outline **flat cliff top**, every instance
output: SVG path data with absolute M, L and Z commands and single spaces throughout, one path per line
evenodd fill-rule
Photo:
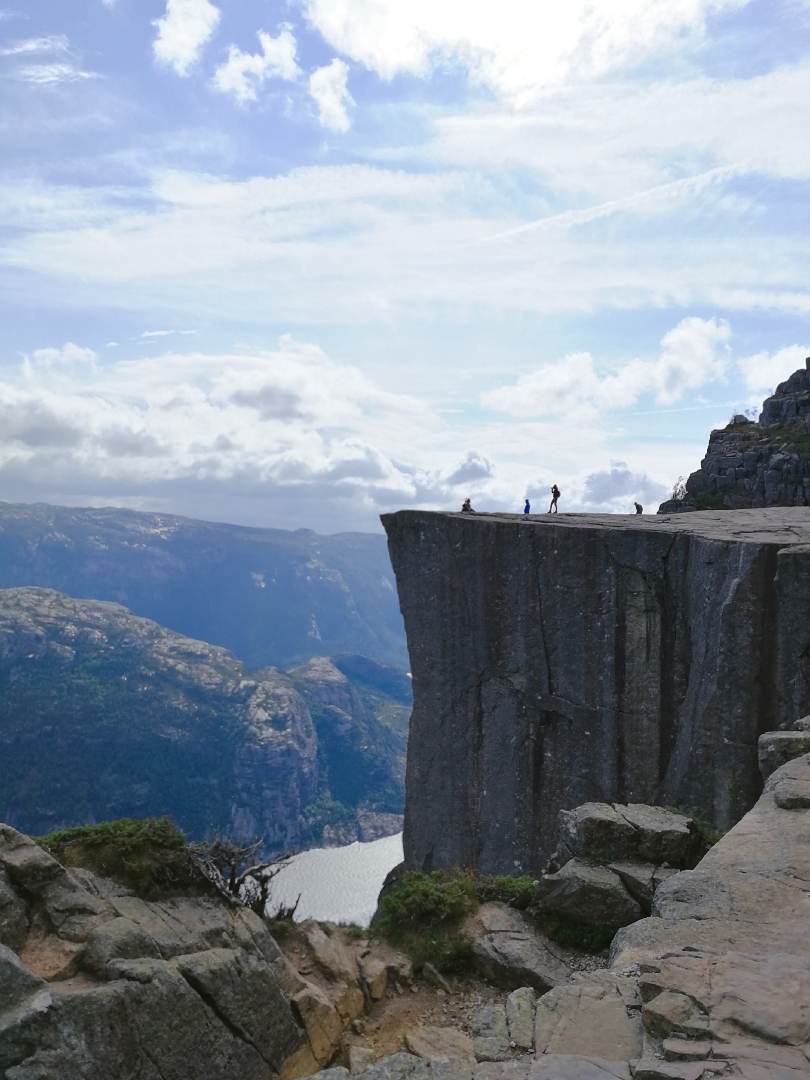
M 636 530 L 674 535 L 684 533 L 722 541 L 800 545 L 810 544 L 810 507 L 793 506 L 732 510 L 701 511 L 679 514 L 661 515 L 566 513 L 517 514 L 477 512 L 473 513 L 403 510 L 393 514 L 381 515 L 385 528 L 396 519 L 435 517 L 458 518 L 470 522 L 495 522 L 530 527 L 549 527 L 613 531 Z

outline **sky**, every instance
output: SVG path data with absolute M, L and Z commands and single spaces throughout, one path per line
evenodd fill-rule
M 496 510 L 547 510 L 551 483 L 561 487 L 560 510 L 628 513 L 637 499 L 652 513 L 679 478 L 698 468 L 710 433 L 740 411 L 755 415 L 763 399 L 810 355 L 810 0 L 266 0 L 0 0 L 0 227 L 0 501 L 124 506 L 252 525 L 337 531 L 379 529 L 379 513 L 406 507 Z

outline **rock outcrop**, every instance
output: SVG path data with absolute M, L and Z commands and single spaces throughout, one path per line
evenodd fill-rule
M 689 476 L 681 490 L 677 490 L 673 498 L 661 504 L 658 513 L 665 514 L 724 508 L 731 509 L 773 506 L 810 506 L 810 357 L 805 370 L 799 370 L 778 386 L 774 395 L 765 400 L 758 422 L 742 414 L 736 415 L 725 429 L 711 431 L 707 451 L 700 468 Z
M 384 996 L 387 986 L 406 986 L 412 977 L 411 961 L 390 947 L 357 939 L 331 924 L 305 924 L 290 931 L 306 942 L 306 952 L 295 957 L 306 976 L 283 954 L 261 917 L 234 901 L 226 902 L 206 879 L 148 901 L 124 885 L 83 868 L 66 868 L 40 846 L 8 825 L 0 824 L 0 1078 L 11 1080 L 291 1080 L 314 1073 L 334 1057 L 347 1026 L 360 1018 L 368 1004 Z
M 555 845 L 558 812 L 587 802 L 660 804 L 685 808 L 726 830 L 754 804 L 762 788 L 757 759 L 757 737 L 810 712 L 810 510 L 796 507 L 651 517 L 583 515 L 536 516 L 405 511 L 383 517 L 408 637 L 414 696 L 406 780 L 405 864 L 410 870 L 469 866 L 486 873 L 541 872 Z
M 0 589 L 0 789 L 8 823 L 39 836 L 58 828 L 118 817 L 171 816 L 191 839 L 202 839 L 211 829 L 237 836 L 263 838 L 268 850 L 389 835 L 400 830 L 410 688 L 408 679 L 389 667 L 361 657 L 335 658 L 354 676 L 350 678 L 324 657 L 302 671 L 327 673 L 302 684 L 270 667 L 253 673 L 222 648 L 184 637 L 112 603 L 73 599 L 50 589 Z M 331 680 L 343 692 L 345 710 L 333 709 L 340 722 L 322 723 L 317 687 Z M 308 701 L 318 714 L 314 724 Z

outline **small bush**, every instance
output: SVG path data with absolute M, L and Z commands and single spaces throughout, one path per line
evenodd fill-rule
M 460 974 L 470 969 L 471 943 L 458 931 L 461 921 L 478 907 L 478 901 L 475 877 L 470 871 L 456 871 L 451 875 L 438 871 L 431 874 L 407 872 L 399 885 L 381 901 L 379 915 L 374 928 L 384 937 L 409 954 L 417 970 L 429 961 L 441 972 Z
M 523 910 L 535 899 L 537 884 L 532 877 L 525 875 L 517 878 L 505 876 L 489 877 L 485 876 L 478 879 L 477 886 L 477 893 L 480 901 L 500 901 L 508 904 L 516 909 Z
M 192 860 L 184 835 L 168 817 L 139 819 L 122 819 L 58 830 L 38 839 L 40 844 L 66 865 L 83 867 L 123 882 L 145 898 L 176 890 L 185 890 L 204 885 L 204 880 Z

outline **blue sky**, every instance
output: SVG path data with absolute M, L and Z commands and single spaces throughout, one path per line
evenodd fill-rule
M 478 3 L 449 0 L 80 0 L 28 3 L 0 9 L 0 72 L 3 100 L 0 181 L 0 499 L 151 508 L 222 520 L 324 531 L 378 528 L 378 513 L 404 506 L 456 507 L 468 494 L 480 509 L 520 509 L 525 494 L 542 510 L 552 481 L 563 489 L 561 509 L 627 512 L 636 498 L 652 509 L 703 456 L 709 431 L 760 400 L 810 355 L 808 249 L 810 238 L 810 5 L 804 0 L 620 0 Z

